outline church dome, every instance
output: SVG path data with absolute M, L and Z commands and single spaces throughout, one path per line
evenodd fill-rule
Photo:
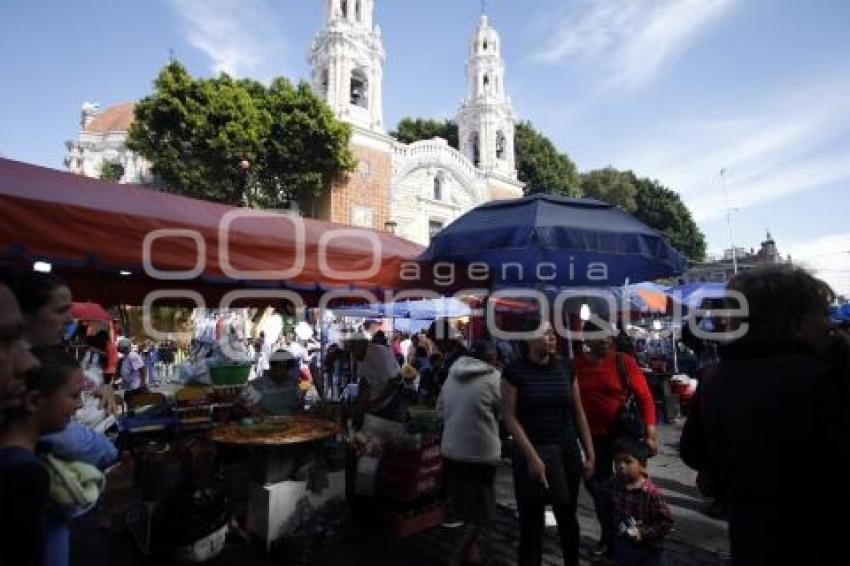
M 129 130 L 130 125 L 134 118 L 134 103 L 130 102 L 125 102 L 111 106 L 99 114 L 85 127 L 85 131 L 91 133 L 125 132 Z

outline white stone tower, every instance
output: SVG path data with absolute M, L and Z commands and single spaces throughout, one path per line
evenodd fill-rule
M 458 113 L 457 119 L 461 152 L 480 169 L 489 174 L 494 174 L 511 179 L 516 179 L 514 148 L 515 120 L 510 101 L 506 95 L 504 82 L 505 66 L 500 54 L 501 43 L 498 33 L 489 24 L 487 16 L 482 14 L 472 40 L 470 56 L 467 65 L 468 93 Z
M 379 27 L 373 24 L 374 0 L 322 0 L 324 4 L 324 22 L 313 43 L 308 59 L 312 69 L 312 88 L 327 102 L 338 118 L 357 126 L 376 132 L 384 132 L 382 105 L 382 81 L 385 56 Z

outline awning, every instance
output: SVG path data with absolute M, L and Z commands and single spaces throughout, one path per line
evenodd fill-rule
M 117 302 L 140 304 L 145 295 L 155 289 L 190 289 L 213 301 L 231 289 L 267 290 L 288 289 L 314 297 L 323 291 L 360 289 L 378 292 L 399 288 L 401 263 L 416 257 L 424 249 L 419 245 L 387 233 L 263 211 L 237 208 L 170 194 L 145 187 L 115 184 L 0 158 L 0 258 L 50 262 L 57 273 L 67 278 L 78 295 L 106 304 Z M 146 238 L 149 245 L 149 268 L 145 271 L 144 254 Z M 191 277 L 167 280 L 163 276 L 185 272 Z

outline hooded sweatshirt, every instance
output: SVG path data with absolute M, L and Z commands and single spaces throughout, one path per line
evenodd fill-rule
M 441 452 L 445 458 L 461 462 L 497 465 L 501 454 L 501 449 L 498 423 L 501 403 L 500 380 L 500 372 L 485 362 L 468 356 L 461 356 L 451 367 L 437 403 L 437 409 L 441 414 L 443 425 Z

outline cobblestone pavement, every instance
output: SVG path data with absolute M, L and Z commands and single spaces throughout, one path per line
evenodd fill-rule
M 708 566 L 728 564 L 728 541 L 725 523 L 711 518 L 703 513 L 705 503 L 695 487 L 695 473 L 683 465 L 676 454 L 681 424 L 659 427 L 660 453 L 650 461 L 650 475 L 665 494 L 674 516 L 675 526 L 666 543 L 666 562 L 671 565 Z M 446 565 L 463 530 L 440 527 L 400 540 L 390 540 L 375 534 L 368 524 L 353 524 L 350 532 L 330 548 L 322 548 L 325 557 L 318 565 L 435 566 Z M 518 529 L 510 468 L 508 463 L 501 465 L 497 478 L 498 513 L 494 525 L 489 529 L 484 542 L 485 562 L 492 566 L 504 566 L 516 564 Z M 75 527 L 72 537 L 72 566 L 151 564 L 167 564 L 157 559 L 142 559 L 129 539 L 107 537 L 94 526 L 82 524 Z M 592 564 L 588 554 L 599 534 L 590 497 L 582 487 L 578 509 L 582 538 L 582 565 Z M 214 566 L 286 564 L 286 560 L 266 558 L 257 549 L 228 545 L 222 555 L 208 563 Z M 562 564 L 557 534 L 553 526 L 547 529 L 544 545 L 544 566 L 552 566 Z
M 665 545 L 666 563 L 671 565 L 700 566 L 724 565 L 729 563 L 728 539 L 725 522 L 713 519 L 703 512 L 706 503 L 695 486 L 696 473 L 685 466 L 678 457 L 678 441 L 681 430 L 681 423 L 659 427 L 659 454 L 650 460 L 649 473 L 653 480 L 663 492 L 674 516 L 675 526 Z M 401 541 L 374 541 L 374 545 L 362 545 L 364 554 L 341 553 L 327 563 L 340 564 L 354 564 L 445 565 L 462 531 L 439 527 Z M 484 548 L 487 564 L 494 566 L 506 566 L 516 564 L 518 529 L 510 466 L 506 464 L 501 466 L 497 478 L 497 493 L 498 511 L 496 520 L 486 537 Z M 582 536 L 581 549 L 582 565 L 592 564 L 589 554 L 600 534 L 589 494 L 581 488 L 578 511 Z M 544 543 L 544 566 L 551 566 L 563 564 L 553 517 L 547 516 L 547 525 L 553 525 L 547 531 Z

